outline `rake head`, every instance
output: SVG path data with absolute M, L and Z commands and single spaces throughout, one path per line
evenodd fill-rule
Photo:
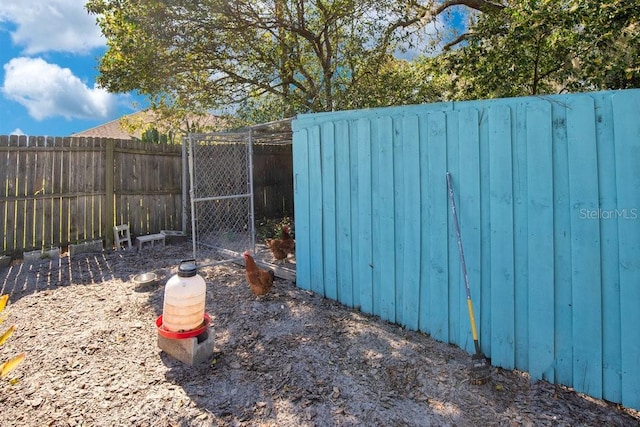
M 470 371 L 470 383 L 474 385 L 480 385 L 484 384 L 489 380 L 490 376 L 490 365 L 484 355 L 480 353 L 475 353 L 472 358 L 472 365 Z

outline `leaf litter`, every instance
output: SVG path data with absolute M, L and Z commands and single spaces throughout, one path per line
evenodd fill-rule
M 155 321 L 162 312 L 164 284 L 176 272 L 181 259 L 190 258 L 191 246 L 187 243 L 134 251 L 116 251 L 68 256 L 26 264 L 16 263 L 0 272 L 2 292 L 10 295 L 8 324 L 16 324 L 16 334 L 0 349 L 3 358 L 25 351 L 26 359 L 2 385 L 0 425 L 25 426 L 371 426 L 586 426 L 590 425 L 639 426 L 640 412 L 541 381 L 531 381 L 525 373 L 493 368 L 490 381 L 480 386 L 468 383 L 472 356 L 455 346 L 436 341 L 421 332 L 410 331 L 295 286 L 291 281 L 278 279 L 269 294 L 256 298 L 249 290 L 242 266 L 231 263 L 198 268 L 207 283 L 206 308 L 215 337 L 212 358 L 194 368 L 172 358 L 158 348 Z M 135 275 L 154 271 L 160 280 L 144 289 L 132 282 Z

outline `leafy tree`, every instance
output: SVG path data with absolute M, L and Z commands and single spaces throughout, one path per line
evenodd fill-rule
M 458 37 L 459 48 L 451 50 L 436 58 L 422 58 L 421 64 L 432 73 L 451 76 L 446 96 L 452 99 L 462 99 L 516 96 L 638 87 L 640 83 L 640 0 L 608 0 L 596 2 L 589 0 L 529 0 L 525 1 L 511 1 L 499 11 L 475 15 L 468 32 Z
M 235 115 L 248 123 L 269 121 L 301 113 L 460 99 L 514 96 L 572 91 L 637 87 L 640 79 L 638 21 L 640 0 L 493 0 L 266 0 L 262 2 L 217 0 L 88 0 L 87 9 L 96 15 L 109 46 L 100 63 L 99 84 L 113 92 L 137 91 L 148 97 L 154 107 L 160 106 L 166 115 L 220 111 Z M 427 51 L 427 25 L 455 11 L 463 11 L 470 22 L 452 26 L 454 34 L 437 32 L 434 37 L 447 42 L 439 56 Z M 407 50 L 425 45 L 425 55 L 416 59 L 408 56 Z
M 95 14 L 108 43 L 108 49 L 100 63 L 99 84 L 113 92 L 137 91 L 149 97 L 153 104 L 177 105 L 190 111 L 201 111 L 232 106 L 232 113 L 239 107 L 246 117 L 277 119 L 301 112 L 327 111 L 423 100 L 430 92 L 419 87 L 425 82 L 416 80 L 421 72 L 404 61 L 395 60 L 392 55 L 413 43 L 419 43 L 425 24 L 448 7 L 433 0 L 421 5 L 413 0 L 267 0 L 260 2 L 245 0 L 90 0 L 86 9 Z M 480 10 L 500 9 L 490 2 L 478 0 L 445 2 L 450 5 L 461 4 Z
M 145 142 L 166 144 L 173 139 L 171 133 L 167 134 L 160 133 L 157 128 L 153 127 L 149 127 L 141 134 L 141 141 Z
M 408 104 L 414 104 L 443 101 L 446 80 L 433 76 L 426 67 L 421 67 L 415 62 L 397 59 L 390 55 L 380 60 L 377 74 L 363 72 L 359 80 L 350 88 L 345 109 L 358 108 L 369 108 Z

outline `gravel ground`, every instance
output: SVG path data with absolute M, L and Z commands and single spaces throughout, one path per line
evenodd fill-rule
M 213 354 L 207 362 L 192 368 L 159 350 L 155 321 L 162 311 L 164 284 L 176 271 L 181 258 L 189 257 L 191 246 L 187 243 L 134 251 L 107 252 L 26 263 L 17 262 L 0 272 L 1 292 L 10 294 L 9 323 L 18 326 L 15 335 L 0 348 L 3 359 L 26 350 L 27 360 L 2 383 L 0 426 L 413 426 L 640 426 L 640 413 L 541 381 L 531 382 L 524 373 L 493 368 L 490 381 L 482 385 L 469 384 L 470 355 L 460 349 L 362 313 L 296 287 L 291 281 L 279 279 L 268 296 L 254 297 L 249 291 L 242 266 L 231 264 L 203 267 L 198 271 L 207 281 L 206 311 L 210 315 L 215 336 Z M 161 277 L 156 284 L 142 289 L 132 281 L 133 275 L 153 271 Z

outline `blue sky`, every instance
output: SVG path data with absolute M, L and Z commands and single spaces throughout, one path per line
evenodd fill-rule
M 110 94 L 95 85 L 99 59 L 106 50 L 106 42 L 95 22 L 95 16 L 89 15 L 84 7 L 85 0 L 1 0 L 0 5 L 0 135 L 21 134 L 36 136 L 65 136 L 94 127 L 135 111 L 142 100 L 130 94 Z

